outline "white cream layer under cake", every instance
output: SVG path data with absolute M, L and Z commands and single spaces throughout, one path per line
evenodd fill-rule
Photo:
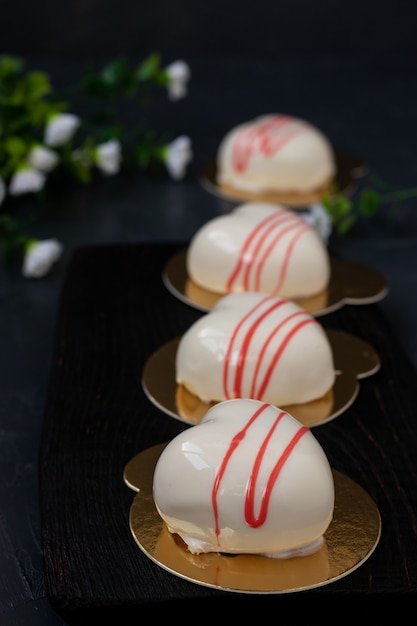
M 176 533 L 182 538 L 190 552 L 195 554 L 211 552 L 238 554 L 248 553 L 283 558 L 314 553 L 323 545 L 325 533 L 333 518 L 335 491 L 332 472 L 327 458 L 321 446 L 308 427 L 304 426 L 289 414 L 268 404 L 253 400 L 231 400 L 217 404 L 207 412 L 200 424 L 190 427 L 170 441 L 158 459 L 153 478 L 153 495 L 156 508 L 171 533 Z

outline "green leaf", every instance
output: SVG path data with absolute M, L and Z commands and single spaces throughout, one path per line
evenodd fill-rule
M 84 91 L 88 94 L 102 99 L 115 98 L 121 95 L 132 95 L 136 93 L 137 89 L 137 79 L 134 72 L 130 69 L 127 60 L 122 57 L 115 60 L 105 66 L 97 75 L 90 71 L 85 75 L 81 84 Z
M 83 184 L 88 184 L 91 180 L 91 164 L 87 157 L 86 160 L 69 157 L 64 161 L 64 164 L 67 169 L 74 178 Z
M 154 52 L 142 61 L 137 67 L 135 71 L 136 78 L 141 82 L 145 82 L 150 81 L 157 75 L 160 70 L 160 55 Z
M 4 263 L 6 267 L 10 266 L 15 259 L 23 250 L 26 239 L 27 238 L 22 235 L 20 225 L 18 221 L 7 215 L 0 215 L 0 250 L 2 251 Z
M 136 92 L 137 86 L 137 82 L 135 74 L 129 67 L 127 60 L 124 58 L 119 58 L 106 66 L 101 73 L 101 78 L 104 84 L 110 89 L 111 89 L 114 97 L 120 92 L 125 95 L 132 95 Z
M 336 224 L 336 230 L 339 235 L 344 236 L 345 236 L 352 227 L 354 224 L 356 220 L 355 216 L 352 214 L 348 214 L 339 220 Z
M 9 157 L 14 158 L 22 158 L 27 155 L 28 149 L 28 144 L 20 137 L 16 136 L 12 136 L 7 138 L 3 143 L 4 150 L 8 153 Z
M 358 208 L 360 214 L 366 217 L 370 217 L 376 214 L 377 210 L 381 203 L 381 199 L 379 195 L 371 189 L 364 189 L 359 199 Z
M 130 72 L 126 59 L 122 58 L 118 58 L 104 67 L 100 73 L 100 77 L 103 83 L 111 87 L 118 87 L 124 84 L 124 83 L 129 76 Z
M 23 60 L 19 57 L 6 55 L 2 55 L 0 58 L 0 82 L 7 78 L 16 77 L 22 74 L 24 68 L 24 64 Z
M 109 93 L 112 93 L 112 89 L 107 86 L 97 75 L 91 72 L 87 72 L 83 77 L 80 84 L 81 89 L 86 95 L 91 96 L 97 98 L 104 98 L 108 97 Z
M 335 221 L 348 214 L 349 214 L 352 209 L 352 203 L 350 199 L 342 195 L 335 195 L 333 196 L 324 196 L 322 200 L 323 204 L 327 210 L 333 221 Z
M 40 99 L 51 93 L 51 84 L 49 75 L 47 73 L 38 71 L 30 73 L 26 76 L 25 87 L 29 98 L 32 102 Z
M 0 239 L 5 237 L 10 238 L 15 238 L 19 236 L 20 232 L 20 228 L 18 222 L 9 215 L 0 215 Z

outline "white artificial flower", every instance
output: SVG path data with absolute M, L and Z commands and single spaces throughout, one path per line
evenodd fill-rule
M 121 157 L 121 143 L 117 140 L 113 139 L 97 146 L 94 152 L 94 162 L 104 175 L 114 175 L 118 173 L 120 169 Z
M 31 150 L 28 157 L 28 162 L 31 167 L 42 172 L 49 172 L 55 168 L 58 163 L 59 159 L 58 155 L 52 150 L 44 146 L 40 145 L 35 145 Z
M 1 205 L 6 195 L 6 186 L 3 180 L 0 177 L 0 205 Z
M 44 143 L 51 147 L 59 146 L 72 138 L 79 126 L 81 121 L 79 117 L 71 113 L 55 114 L 49 121 L 45 130 Z
M 28 242 L 26 248 L 23 262 L 22 273 L 25 278 L 40 278 L 46 275 L 50 270 L 53 264 L 58 261 L 61 256 L 63 251 L 63 247 L 61 243 L 55 239 L 50 239 L 41 241 L 36 240 Z
M 167 169 L 172 178 L 177 180 L 182 179 L 185 175 L 187 166 L 193 156 L 192 152 L 191 139 L 183 134 L 166 146 L 164 156 L 164 161 Z
M 327 245 L 329 239 L 332 231 L 332 224 L 330 215 L 322 203 L 315 203 L 310 206 L 308 212 L 302 215 L 305 221 L 316 229 L 322 240 Z
M 174 101 L 184 98 L 187 94 L 187 84 L 191 76 L 190 66 L 183 60 L 176 60 L 165 68 L 168 78 L 168 84 L 167 86 L 169 98 Z
M 11 179 L 9 187 L 9 193 L 15 196 L 27 193 L 34 193 L 39 191 L 45 186 L 46 177 L 43 173 L 35 169 L 29 167 L 25 167 L 16 171 Z

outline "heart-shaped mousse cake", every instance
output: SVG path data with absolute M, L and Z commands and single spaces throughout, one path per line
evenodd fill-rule
M 222 401 L 237 398 L 252 398 L 280 406 L 305 403 L 323 397 L 333 386 L 336 375 L 332 349 L 326 332 L 318 321 L 293 301 L 256 292 L 223 295 L 212 309 L 191 325 L 180 339 L 176 355 L 175 368 L 176 382 L 204 402 Z
M 186 429 L 167 444 L 157 461 L 153 479 L 153 496 L 157 510 L 170 532 L 178 534 L 192 554 L 211 552 L 238 554 L 248 553 L 281 558 L 310 554 L 320 549 L 324 542 L 324 535 L 333 518 L 335 495 L 333 474 L 323 449 L 308 427 L 304 426 L 289 414 L 271 405 L 254 400 L 239 399 L 222 402 L 210 408 L 199 424 Z
M 238 189 L 262 194 L 270 192 L 301 194 L 327 188 L 333 181 L 336 174 L 336 161 L 334 151 L 330 142 L 323 132 L 311 123 L 293 116 L 284 114 L 270 114 L 261 116 L 232 128 L 224 137 L 220 143 L 216 158 L 218 185 L 225 185 Z
M 187 250 L 186 267 L 189 278 L 199 286 L 209 291 L 223 294 L 246 291 L 262 292 L 289 298 L 301 298 L 315 295 L 326 289 L 329 283 L 331 270 L 328 249 L 313 226 L 307 223 L 300 214 L 282 206 L 270 203 L 247 202 L 238 206 L 228 214 L 219 216 L 205 223 L 194 235 Z

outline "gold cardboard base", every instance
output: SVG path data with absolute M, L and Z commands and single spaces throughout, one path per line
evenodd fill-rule
M 331 269 L 329 286 L 326 290 L 314 296 L 300 299 L 294 299 L 295 303 L 312 315 L 318 317 L 334 311 L 346 304 L 359 305 L 374 303 L 384 298 L 388 292 L 388 286 L 384 277 L 376 270 L 366 265 L 345 261 L 330 257 Z M 163 271 L 163 281 L 168 290 L 177 298 L 187 304 L 205 312 L 209 311 L 225 294 L 212 292 L 200 287 L 188 277 L 186 266 L 187 249 L 182 249 L 170 258 Z
M 326 585 L 346 576 L 361 566 L 373 553 L 379 541 L 381 533 L 381 521 L 378 509 L 368 494 L 357 483 L 333 469 L 335 485 L 335 502 L 334 517 L 325 535 L 325 544 L 314 554 L 284 559 L 277 559 L 254 555 L 242 555 L 232 556 L 215 553 L 192 555 L 178 536 L 170 534 L 156 509 L 152 493 L 154 467 L 165 444 L 159 444 L 138 454 L 127 464 L 124 474 L 125 483 L 137 493 L 131 507 L 129 521 L 131 532 L 140 549 L 159 566 L 177 576 L 197 584 L 227 591 L 257 594 L 276 594 L 296 592 Z
M 337 374 L 333 388 L 323 397 L 308 403 L 290 405 L 282 408 L 305 425 L 311 427 L 326 423 L 343 413 L 354 401 L 359 391 L 358 379 L 373 375 L 380 367 L 379 356 L 369 344 L 343 331 L 325 330 L 332 349 L 335 367 Z M 198 424 L 209 408 L 214 405 L 202 402 L 199 398 L 187 391 L 185 387 L 176 383 L 175 366 L 176 353 L 180 339 L 176 338 L 167 343 L 153 353 L 145 364 L 142 377 L 142 385 L 146 394 L 153 404 L 170 416 L 193 425 Z
M 225 185 L 218 185 L 217 180 L 217 167 L 215 158 L 208 161 L 201 172 L 200 181 L 205 189 L 216 196 L 237 202 L 255 201 L 268 202 L 289 206 L 295 209 L 301 209 L 315 202 L 319 202 L 324 195 L 339 193 L 350 195 L 355 191 L 357 179 L 366 175 L 368 169 L 363 160 L 354 154 L 337 150 L 335 154 L 336 166 L 336 176 L 333 183 L 308 193 L 302 194 L 270 192 L 260 193 L 252 192 Z

